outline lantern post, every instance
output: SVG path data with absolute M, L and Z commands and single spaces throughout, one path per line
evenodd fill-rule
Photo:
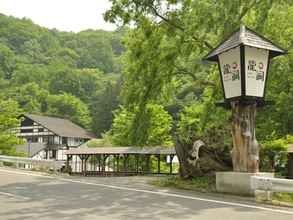
M 232 136 L 233 144 L 232 155 L 233 169 L 234 173 L 246 173 L 255 174 L 259 172 L 259 145 L 256 139 L 255 128 L 255 120 L 257 107 L 265 105 L 265 93 L 268 77 L 269 63 L 272 58 L 286 53 L 286 51 L 269 40 L 241 24 L 240 28 L 233 33 L 208 54 L 204 59 L 205 60 L 218 63 L 224 97 L 224 105 L 232 109 Z M 232 182 L 238 177 L 230 176 L 233 180 L 228 180 Z M 226 192 L 228 190 L 218 190 Z M 217 179 L 217 188 L 219 181 Z M 221 176 L 219 179 L 223 179 Z

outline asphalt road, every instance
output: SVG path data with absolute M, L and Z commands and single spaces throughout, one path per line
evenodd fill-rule
M 215 220 L 242 220 L 246 219 L 277 220 L 293 219 L 293 209 L 289 209 L 265 206 L 261 206 L 251 201 L 242 200 L 228 197 L 222 198 L 218 196 L 209 196 L 201 194 L 196 194 L 185 191 L 164 190 L 145 184 L 147 177 L 143 178 L 133 177 L 113 177 L 109 178 L 93 177 L 64 177 L 48 176 L 32 172 L 26 172 L 17 170 L 0 168 L 0 220 L 28 220 L 39 219 L 37 220 L 58 219 L 66 220 L 109 219 L 172 219 L 181 220 L 193 219 L 200 220 L 204 219 Z

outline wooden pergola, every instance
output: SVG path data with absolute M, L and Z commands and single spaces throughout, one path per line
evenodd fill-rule
M 135 147 L 103 147 L 99 148 L 81 148 L 71 149 L 66 152 L 67 156 L 67 165 L 70 174 L 89 175 L 99 175 L 103 176 L 114 175 L 116 176 L 152 174 L 174 174 L 172 163 L 174 157 L 176 153 L 174 148 L 166 147 L 149 147 L 145 148 Z M 168 155 L 170 159 L 165 165 L 162 170 L 162 163 Z M 155 160 L 155 164 L 151 162 Z

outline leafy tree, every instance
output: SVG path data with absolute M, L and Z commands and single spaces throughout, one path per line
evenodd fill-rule
M 262 157 L 261 163 L 262 169 L 271 172 L 276 172 L 274 171 L 280 172 L 284 172 L 281 174 L 285 174 L 285 167 L 287 156 L 285 153 L 287 149 L 287 144 L 291 142 L 288 141 L 293 141 L 292 137 L 288 136 L 285 138 L 283 138 L 271 140 L 267 140 L 262 143 L 261 153 Z
M 89 112 L 87 105 L 82 102 L 81 100 L 69 94 L 63 93 L 65 94 L 55 95 L 50 95 L 48 98 L 48 109 L 47 114 L 54 116 L 66 118 L 86 128 L 89 128 L 91 124 L 91 120 Z
M 64 46 L 69 48 L 75 51 L 79 56 L 78 60 L 76 58 L 78 68 L 98 68 L 104 72 L 109 73 L 113 72 L 114 68 L 114 53 L 112 47 L 112 39 L 111 33 L 104 31 L 100 31 L 86 30 L 88 31 L 83 31 L 75 35 L 67 33 L 65 34 L 61 34 L 61 41 Z M 118 47 L 118 45 L 114 44 L 113 46 Z
M 61 67 L 61 66 L 56 70 L 51 70 L 52 75 L 51 76 L 49 85 L 49 89 L 52 94 L 59 94 L 64 92 L 75 96 L 79 98 L 87 103 L 91 102 L 92 97 L 97 90 L 101 89 L 102 82 L 103 78 L 103 74 L 99 70 L 95 69 L 83 69 L 79 70 L 71 68 L 65 66 Z
M 19 105 L 25 112 L 34 113 L 38 114 L 39 113 L 47 111 L 47 101 L 49 93 L 48 91 L 39 87 L 38 84 L 31 82 L 33 83 L 28 83 L 21 86 L 16 87 L 8 89 L 4 95 L 7 98 L 15 100 Z
M 16 65 L 16 66 L 11 79 L 10 82 L 13 86 L 22 86 L 28 83 L 35 83 L 42 88 L 46 88 L 48 87 L 49 79 L 49 71 L 47 66 L 43 64 L 28 64 L 20 63 Z
M 292 32 L 292 5 L 289 0 L 285 1 L 232 1 L 224 0 L 218 1 L 208 0 L 192 1 L 188 0 L 178 1 L 169 0 L 159 1 L 112 0 L 112 7 L 105 15 L 106 20 L 122 24 L 130 24 L 135 27 L 128 35 L 125 41 L 126 50 L 124 58 L 124 68 L 123 72 L 124 82 L 122 93 L 123 104 L 131 109 L 137 108 L 137 117 L 132 124 L 132 129 L 136 134 L 137 139 L 143 139 L 142 143 L 146 144 L 144 136 L 147 130 L 147 125 L 145 121 L 145 108 L 148 103 L 158 103 L 170 107 L 174 121 L 177 125 L 178 135 L 176 142 L 185 142 L 175 147 L 179 149 L 196 139 L 203 139 L 208 143 L 208 148 L 215 147 L 224 153 L 219 157 L 229 154 L 229 139 L 223 140 L 222 134 L 229 134 L 229 126 L 220 126 L 227 124 L 229 115 L 215 108 L 214 103 L 221 99 L 221 87 L 216 66 L 206 65 L 201 62 L 202 58 L 217 44 L 239 27 L 240 23 L 244 23 L 253 29 L 292 50 L 292 41 L 289 36 Z M 290 55 L 285 58 L 276 59 L 272 66 L 271 71 L 273 76 L 270 80 L 268 97 L 279 101 L 277 111 L 266 109 L 258 119 L 262 118 L 262 124 L 257 124 L 261 139 L 269 137 L 276 133 L 280 136 L 292 133 L 290 113 L 286 113 L 292 105 L 290 86 L 292 67 L 292 56 Z M 178 114 L 184 105 L 191 106 L 184 109 L 178 118 Z M 197 168 L 191 166 L 191 170 Z M 279 28 L 280 19 L 282 23 Z M 280 35 L 281 31 L 285 36 Z
M 18 117 L 21 112 L 16 102 L 11 100 L 6 100 L 0 99 L 0 154 L 8 155 L 12 155 L 16 154 L 15 148 L 13 146 L 17 144 L 22 143 L 21 142 L 15 135 L 12 130 L 18 126 L 20 122 Z
M 10 48 L 5 45 L 0 43 L 0 76 L 1 78 L 10 79 L 12 75 L 13 71 L 15 67 L 15 57 L 14 53 Z
M 166 112 L 162 106 L 155 104 L 148 104 L 146 107 L 145 123 L 147 124 L 146 132 L 143 138 L 139 137 L 136 136 L 136 132 L 133 129 L 133 125 L 138 113 L 137 111 L 132 112 L 123 107 L 119 110 L 115 112 L 115 115 L 112 128 L 112 138 L 115 144 L 122 146 L 139 146 L 143 145 L 152 146 L 156 146 L 160 145 L 167 146 L 172 144 L 172 139 L 170 134 L 172 126 L 172 120 L 170 115 Z
M 103 88 L 95 92 L 95 94 L 92 98 L 92 100 L 90 108 L 92 113 L 91 114 L 93 119 L 92 128 L 95 133 L 99 136 L 108 131 L 111 127 L 113 119 L 113 112 L 118 108 L 119 102 L 118 98 L 120 91 L 120 83 L 116 76 L 113 80 L 107 79 L 105 81 L 101 87 Z

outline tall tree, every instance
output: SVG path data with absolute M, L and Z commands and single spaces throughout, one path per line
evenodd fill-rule
M 136 118 L 132 125 L 133 130 L 137 131 L 137 136 L 143 136 L 148 126 L 144 123 L 146 104 L 155 102 L 170 105 L 170 100 L 166 101 L 166 97 L 173 97 L 173 106 L 179 104 L 191 94 L 191 102 L 184 103 L 188 105 L 193 103 L 204 107 L 190 110 L 199 111 L 200 120 L 207 123 L 199 123 L 192 138 L 184 138 L 187 133 L 178 133 L 176 149 L 179 153 L 184 145 L 191 146 L 183 151 L 193 152 L 193 142 L 195 138 L 206 139 L 206 135 L 220 137 L 220 133 L 227 133 L 228 126 L 218 127 L 217 124 L 228 124 L 228 114 L 214 111 L 208 115 L 201 111 L 215 110 L 215 101 L 221 100 L 221 87 L 216 66 L 203 65 L 201 60 L 209 51 L 243 23 L 265 35 L 269 35 L 274 41 L 276 37 L 280 38 L 277 22 L 280 17 L 285 24 L 282 30 L 291 32 L 292 22 L 284 21 L 293 9 L 289 1 L 235 1 L 223 0 L 219 1 L 209 0 L 170 0 L 164 1 L 158 0 L 146 1 L 124 0 L 112 0 L 112 7 L 105 15 L 106 20 L 117 23 L 130 24 L 134 27 L 126 40 L 125 67 L 123 74 L 124 82 L 122 93 L 123 102 L 130 110 L 134 106 L 138 107 Z M 216 145 L 227 150 L 227 145 L 221 147 L 219 139 L 209 138 L 208 145 Z M 287 49 L 292 43 L 286 34 L 284 38 L 278 39 Z M 191 160 L 195 166 L 189 166 L 183 176 L 188 177 L 198 166 Z M 276 75 L 283 73 L 280 69 L 272 68 Z M 175 92 L 169 89 L 175 80 Z M 174 120 L 178 119 L 177 114 L 173 112 Z M 283 76 L 280 83 L 285 85 Z M 206 127 L 213 127 L 218 128 L 210 130 Z M 281 63 L 287 58 L 280 58 Z M 192 155 L 184 158 L 193 158 Z M 192 88 L 192 93 L 188 88 Z M 185 83 L 188 81 L 193 83 Z M 280 112 L 284 112 L 283 108 Z
M 15 135 L 13 131 L 13 129 L 17 127 L 18 126 L 20 122 L 18 117 L 21 112 L 16 102 L 11 100 L 8 100 L 4 101 L 1 97 L 0 102 L 0 154 L 11 155 L 17 154 L 16 153 L 14 146 L 15 145 L 21 142 Z

